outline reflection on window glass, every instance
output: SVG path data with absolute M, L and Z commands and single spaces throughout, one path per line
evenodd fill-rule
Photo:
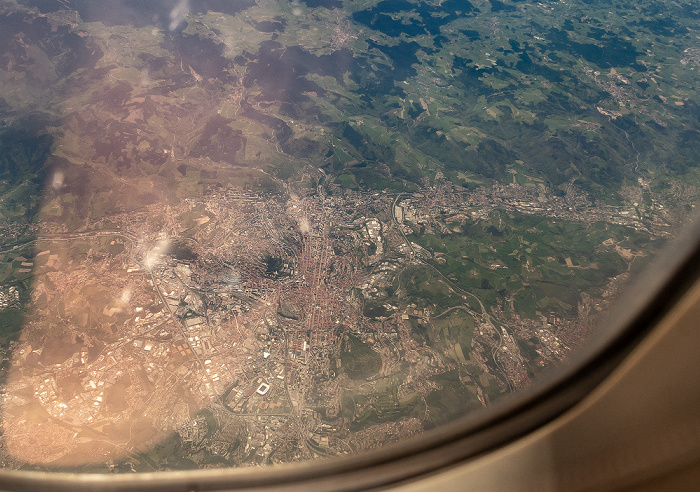
M 5 468 L 121 472 L 263 465 L 353 454 L 405 439 L 487 407 L 497 399 L 528 386 L 543 371 L 560 364 L 595 332 L 596 323 L 628 282 L 678 230 L 696 205 L 700 146 L 700 37 L 697 4 L 654 1 L 400 0 L 157 0 L 0 0 L 0 342 L 2 346 L 1 460 Z

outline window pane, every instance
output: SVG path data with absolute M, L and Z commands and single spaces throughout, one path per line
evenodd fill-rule
M 590 339 L 619 295 L 690 219 L 697 196 L 700 139 L 698 7 L 647 0 L 602 2 L 489 0 L 401 1 L 305 0 L 301 2 L 185 0 L 2 0 L 0 4 L 0 337 L 3 351 L 2 460 L 7 469 L 135 472 L 278 464 L 354 454 L 404 440 L 477 412 L 488 412 L 492 402 L 527 387 L 543 373 L 560 367 Z

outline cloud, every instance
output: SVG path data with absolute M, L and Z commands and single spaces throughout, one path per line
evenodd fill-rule
M 189 0 L 180 0 L 170 12 L 170 19 L 169 30 L 172 31 L 176 29 L 184 20 L 190 11 L 190 5 Z
M 63 187 L 65 177 L 63 172 L 61 171 L 56 171 L 53 177 L 52 182 L 51 184 L 54 189 L 59 189 Z

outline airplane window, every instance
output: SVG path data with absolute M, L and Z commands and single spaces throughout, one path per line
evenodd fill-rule
M 446 440 L 454 426 L 511 418 L 510 401 L 534 402 L 532 388 L 568 374 L 618 336 L 605 321 L 640 277 L 658 291 L 667 279 L 647 273 L 659 262 L 672 262 L 677 273 L 692 243 L 672 241 L 691 225 L 698 196 L 700 141 L 700 8 L 692 2 L 543 0 L 153 0 L 0 0 L 0 344 L 1 348 L 0 457 L 4 471 L 131 474 L 208 469 L 249 469 L 277 476 L 269 465 L 299 464 L 283 473 L 301 473 L 322 459 L 332 468 L 379 459 L 382 448 L 401 454 Z

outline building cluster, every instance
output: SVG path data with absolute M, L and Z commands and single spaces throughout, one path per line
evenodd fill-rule
M 68 341 L 76 347 L 71 356 L 58 364 L 45 364 L 42 350 L 25 341 L 14 347 L 12 362 L 23 376 L 6 384 L 4 406 L 19 408 L 34 400 L 53 418 L 75 427 L 128 421 L 135 408 L 161 430 L 176 431 L 193 454 L 205 449 L 213 455 L 232 458 L 231 435 L 246 435 L 241 448 L 261 459 L 295 459 L 307 452 L 316 455 L 349 451 L 339 436 L 348 430 L 338 423 L 348 379 L 339 354 L 350 333 L 381 356 L 381 370 L 360 384 L 372 388 L 385 378 L 402 373 L 395 386 L 400 399 L 429 394 L 441 387 L 431 378 L 469 362 L 484 371 L 477 382 L 461 372 L 460 379 L 475 386 L 478 398 L 486 405 L 487 376 L 494 363 L 517 388 L 528 381 L 515 332 L 490 324 L 488 313 L 467 308 L 477 322 L 472 348 L 447 344 L 451 357 L 417 338 L 415 330 L 427 332 L 437 314 L 431 306 L 410 297 L 399 301 L 388 293 L 397 290 L 396 277 L 406 267 L 441 258 L 407 238 L 420 226 L 448 235 L 466 221 L 482 220 L 495 208 L 581 221 L 602 220 L 663 234 L 666 228 L 662 206 L 647 208 L 594 204 L 571 186 L 560 197 L 543 188 L 510 184 L 465 191 L 442 182 L 412 194 L 365 193 L 346 190 L 299 190 L 284 201 L 237 190 L 216 191 L 201 200 L 187 200 L 182 206 L 181 236 L 174 239 L 146 228 L 140 221 L 127 226 L 128 232 L 83 234 L 79 240 L 93 243 L 81 261 L 74 253 L 71 263 L 59 250 L 11 259 L 16 275 L 36 275 L 35 293 L 74 299 L 66 304 L 76 305 L 85 285 L 116 282 L 119 288 L 97 290 L 108 299 L 69 319 Z M 519 321 L 522 330 L 538 338 L 537 352 L 543 360 L 563 359 L 570 347 L 557 333 L 558 320 L 538 326 Z M 19 290 L 11 286 L 0 289 L 0 310 L 19 303 Z M 216 430 L 192 408 L 215 408 L 220 424 Z M 373 395 L 352 411 L 356 416 L 373 411 L 380 399 Z M 190 253 L 179 256 L 166 250 L 176 240 L 186 245 Z M 110 256 L 105 249 L 122 245 L 124 252 Z M 72 276 L 54 274 L 72 264 Z M 364 305 L 376 306 L 376 312 L 362 314 Z M 73 381 L 70 392 L 64 389 L 68 380 Z M 50 297 L 46 305 L 60 305 Z M 305 443 L 301 450 L 290 443 Z M 42 277 L 51 272 L 51 283 Z

